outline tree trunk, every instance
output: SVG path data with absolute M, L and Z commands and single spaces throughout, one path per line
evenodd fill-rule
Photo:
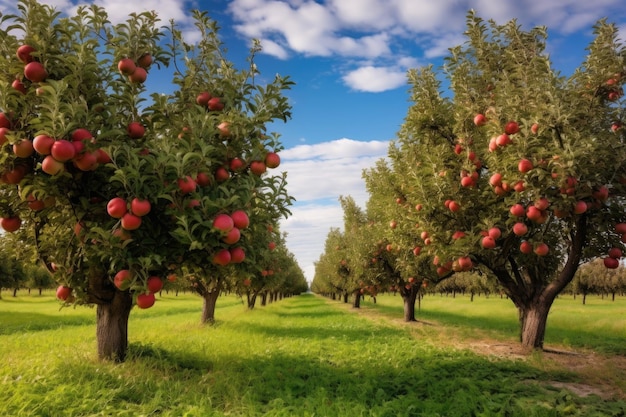
M 252 309 L 255 307 L 257 295 L 258 293 L 256 292 L 252 292 L 254 293 L 249 293 L 247 297 L 247 303 L 248 309 Z
M 205 324 L 206 323 L 213 324 L 215 321 L 215 309 L 217 300 L 220 292 L 217 288 L 212 291 L 206 293 L 202 295 L 203 299 L 203 306 L 201 318 L 201 323 Z
M 38 290 L 39 296 L 43 295 L 42 294 L 42 290 L 41 286 Z
M 521 331 L 520 334 L 520 340 L 523 347 L 535 349 L 543 349 L 544 338 L 547 324 L 548 313 L 553 302 L 545 299 L 542 301 L 536 301 L 532 303 L 527 307 L 519 308 Z
M 264 291 L 261 295 L 261 304 L 262 306 L 266 306 L 267 302 L 267 291 Z
M 17 293 L 18 289 L 16 288 L 14 288 L 13 291 L 13 297 L 17 297 Z
M 583 293 L 582 302 L 583 305 L 587 304 L 586 303 L 586 298 L 587 294 L 585 293 Z
M 354 308 L 360 308 L 360 304 L 361 298 L 360 290 L 356 290 L 354 294 L 353 307 Z
M 412 322 L 416 321 L 415 314 L 415 302 L 418 294 L 418 290 L 411 286 L 411 289 L 406 291 L 402 291 L 401 294 L 403 300 L 404 314 L 404 322 Z
M 96 335 L 98 350 L 98 357 L 102 360 L 111 360 L 117 362 L 123 362 L 126 357 L 128 345 L 128 321 L 131 309 L 133 305 L 131 294 L 127 291 L 116 291 L 110 302 L 97 305 L 97 312 Z
M 348 303 L 349 295 L 349 294 L 346 290 L 343 294 L 343 301 L 344 303 Z

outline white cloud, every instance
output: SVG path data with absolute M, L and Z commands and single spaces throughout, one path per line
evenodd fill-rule
M 405 85 L 407 81 L 406 74 L 406 70 L 402 70 L 395 67 L 385 67 L 365 66 L 349 72 L 342 77 L 343 81 L 354 90 L 368 92 L 380 92 L 393 89 Z
M 359 205 L 364 207 L 368 197 L 362 175 L 364 169 L 372 167 L 378 159 L 386 157 L 389 143 L 385 141 L 377 141 L 363 142 L 344 138 L 313 145 L 300 145 L 281 151 L 281 169 L 287 172 L 287 189 L 296 199 L 296 203 L 291 209 L 293 215 L 281 222 L 281 230 L 287 232 L 287 242 L 289 250 L 294 254 L 309 280 L 313 279 L 314 269 L 313 262 L 317 261 L 324 248 L 325 239 L 331 227 L 343 228 L 343 214 L 339 202 L 339 196 L 352 196 Z

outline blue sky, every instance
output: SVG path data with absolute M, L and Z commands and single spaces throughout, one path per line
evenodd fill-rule
M 276 73 L 290 76 L 296 85 L 288 94 L 293 110 L 293 119 L 286 124 L 276 124 L 272 130 L 280 132 L 285 148 L 280 169 L 288 171 L 289 191 L 297 200 L 291 217 L 282 223 L 282 230 L 288 232 L 287 245 L 295 255 L 309 280 L 313 278 L 315 262 L 322 252 L 325 238 L 331 227 L 341 227 L 343 221 L 338 199 L 339 195 L 352 195 L 361 206 L 368 200 L 360 173 L 386 154 L 388 143 L 398 131 L 410 104 L 405 76 L 407 69 L 429 64 L 439 65 L 448 48 L 461 43 L 467 11 L 473 8 L 482 18 L 504 23 L 513 18 L 525 29 L 538 25 L 547 25 L 549 36 L 548 49 L 555 68 L 567 74 L 580 64 L 591 37 L 592 25 L 603 16 L 617 24 L 626 39 L 626 10 L 622 0 L 438 0 L 286 0 L 282 1 L 262 0 L 150 0 L 144 1 L 112 0 L 95 0 L 106 8 L 112 20 L 121 21 L 130 12 L 148 9 L 157 11 L 164 21 L 173 18 L 179 22 L 190 40 L 195 36 L 191 26 L 189 10 L 195 8 L 208 11 L 221 28 L 220 36 L 229 50 L 228 59 L 244 63 L 251 37 L 260 39 L 265 50 L 255 59 L 261 74 L 270 81 Z M 76 7 L 77 0 L 42 0 L 64 11 Z M 0 0 L 0 10 L 7 11 L 14 7 L 15 0 Z

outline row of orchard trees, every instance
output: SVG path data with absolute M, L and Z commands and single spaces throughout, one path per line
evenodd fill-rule
M 225 56 L 216 24 L 202 11 L 193 14 L 200 40 L 192 44 L 186 42 L 174 21 L 164 25 L 155 13 L 130 14 L 125 22 L 112 24 L 105 10 L 95 5 L 77 8 L 72 16 L 61 16 L 55 9 L 32 0 L 18 1 L 18 15 L 3 15 L 0 36 L 0 225 L 26 253 L 34 253 L 63 287 L 60 296 L 67 303 L 96 305 L 98 357 L 120 361 L 126 357 L 128 317 L 134 304 L 145 308 L 154 304 L 154 294 L 169 275 L 193 279 L 192 287 L 204 300 L 203 320 L 211 321 L 218 294 L 228 280 L 242 281 L 259 276 L 273 257 L 268 242 L 280 238 L 270 228 L 286 215 L 293 198 L 286 193 L 286 176 L 270 173 L 281 162 L 278 153 L 282 148 L 278 134 L 266 132 L 266 124 L 290 118 L 290 106 L 283 94 L 293 83 L 277 74 L 271 82 L 261 84 L 254 58 L 260 47 L 256 42 L 250 51 L 247 68 L 238 69 Z M 153 82 L 159 91 L 148 91 L 145 82 Z
M 626 52 L 619 42 L 616 26 L 600 20 L 594 27 L 595 37 L 581 66 L 566 78 L 554 69 L 545 50 L 547 33 L 544 27 L 523 31 L 514 20 L 501 26 L 469 13 L 464 44 L 451 49 L 440 73 L 429 67 L 408 71 L 412 103 L 396 141 L 390 144 L 388 156 L 363 174 L 370 197 L 365 212 L 344 198 L 345 232 L 331 231 L 315 274 L 314 290 L 323 292 L 335 289 L 335 281 L 344 278 L 347 291 L 358 291 L 360 286 L 404 288 L 405 307 L 418 286 L 440 282 L 459 272 L 473 271 L 493 277 L 519 310 L 521 344 L 530 348 L 542 348 L 549 310 L 556 296 L 572 281 L 580 265 L 600 257 L 607 268 L 617 268 L 626 239 L 626 157 L 623 87 L 626 77 Z

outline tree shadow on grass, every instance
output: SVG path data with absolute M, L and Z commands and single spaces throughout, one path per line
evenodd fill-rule
M 0 335 L 6 335 L 57 329 L 66 326 L 79 326 L 95 324 L 95 312 L 92 318 L 83 315 L 79 316 L 65 316 L 49 314 L 22 312 L 0 312 Z

